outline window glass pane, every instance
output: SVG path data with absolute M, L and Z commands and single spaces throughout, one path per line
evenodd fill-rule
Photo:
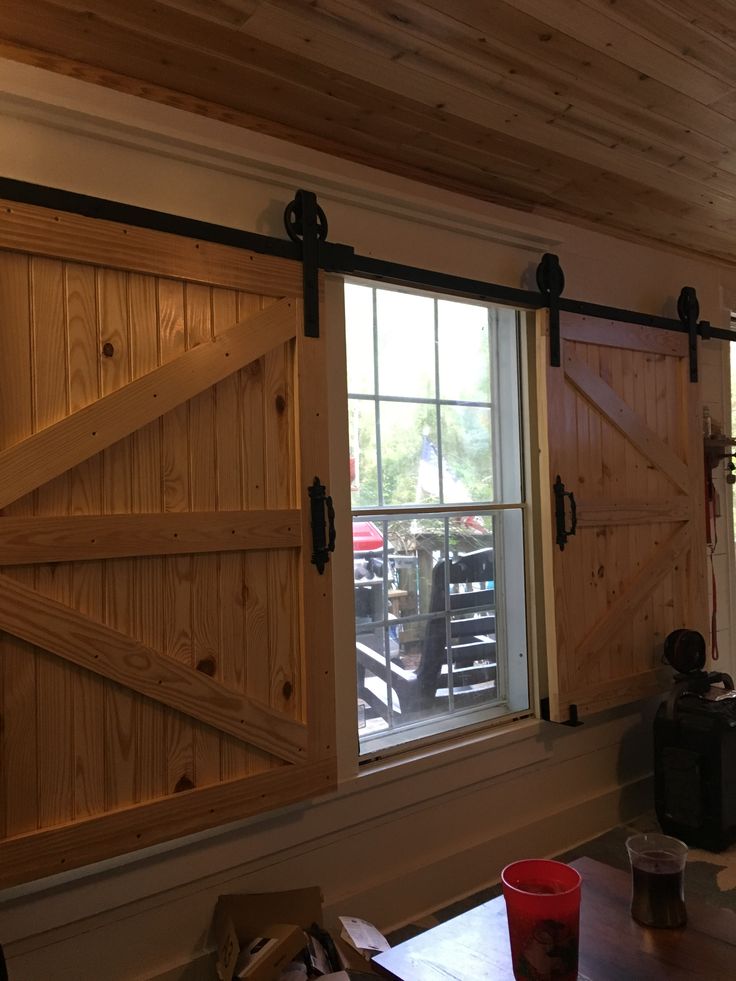
M 526 710 L 528 693 L 518 345 L 516 316 L 509 310 L 367 286 L 371 303 L 361 294 L 357 325 L 368 336 L 375 307 L 379 378 L 371 390 L 364 364 L 348 368 L 350 384 L 365 386 L 349 398 L 353 521 L 354 583 L 359 735 L 362 752 L 369 753 Z M 372 366 L 373 350 L 366 341 L 361 357 Z
M 355 399 L 349 399 L 350 470 L 352 507 L 375 506 L 379 504 L 378 489 L 378 474 L 376 436 L 375 402 Z
M 436 434 L 432 432 L 429 426 L 425 426 L 421 438 L 421 445 L 417 470 L 417 480 L 416 501 L 436 503 L 440 501 L 439 458 L 436 442 Z
M 345 291 L 346 339 L 347 357 L 348 389 L 349 394 L 373 394 L 375 390 L 374 375 L 373 289 L 353 284 L 346 284 Z
M 496 604 L 493 514 L 457 517 L 441 515 L 404 516 L 391 520 L 361 516 L 353 525 L 357 645 L 360 689 L 367 708 L 363 735 L 406 727 L 498 701 L 496 655 Z M 391 709 L 386 701 L 389 686 L 391 690 Z
M 452 677 L 446 686 L 448 703 L 452 702 L 452 708 L 471 708 L 497 698 L 496 626 L 495 608 L 485 606 L 486 596 L 494 591 L 478 588 L 474 591 L 456 594 L 464 599 L 477 601 L 478 607 L 468 607 L 464 613 L 454 615 L 450 618 L 451 656 L 448 660 L 447 674 L 443 674 L 442 681 Z
M 438 304 L 438 340 L 440 396 L 443 400 L 481 402 L 489 403 L 491 399 L 490 370 L 491 362 L 489 320 L 487 307 L 440 300 Z
M 441 423 L 443 466 L 443 502 L 450 503 L 492 501 L 494 499 L 491 409 L 466 406 L 441 406 Z
M 497 578 L 498 601 L 499 663 L 504 672 L 500 682 L 503 697 L 513 711 L 524 711 L 530 707 L 529 679 L 527 674 L 526 597 L 524 574 L 524 523 L 522 510 L 507 509 L 496 514 L 495 525 L 497 533 L 499 574 Z
M 370 625 L 384 621 L 386 617 L 386 605 L 381 556 L 361 555 L 356 552 L 354 559 L 354 578 L 356 613 L 356 624 L 364 623 Z M 358 529 L 354 529 L 357 535 Z
M 436 391 L 435 376 L 436 369 L 435 348 L 435 311 L 434 302 L 431 298 L 380 289 L 377 294 L 378 349 L 379 369 L 379 391 L 381 395 L 414 398 L 435 398 Z
M 380 403 L 380 437 L 383 504 L 389 506 L 411 504 L 417 501 L 438 500 L 436 462 L 426 461 L 423 455 L 424 441 L 436 442 L 436 410 L 434 404 L 382 401 Z

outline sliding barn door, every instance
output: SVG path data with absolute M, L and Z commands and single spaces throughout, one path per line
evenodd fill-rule
M 312 562 L 308 484 L 327 479 L 324 339 L 303 338 L 300 264 L 183 237 L 3 202 L 0 241 L 0 885 L 37 878 L 322 793 L 335 783 L 330 566 L 320 576 Z
M 697 385 L 690 383 L 686 335 L 579 316 L 561 314 L 561 367 L 549 367 L 548 345 L 540 343 L 540 378 L 547 381 L 540 398 L 548 432 L 548 459 L 542 467 L 543 498 L 548 508 L 545 573 L 551 718 L 565 721 L 574 705 L 582 715 L 667 689 L 673 673 L 661 663 L 664 637 L 675 628 L 688 627 L 706 633 L 708 613 L 706 586 L 702 432 Z M 573 493 L 577 522 L 574 535 L 564 535 L 573 525 Z M 564 530 L 556 515 L 564 508 Z M 542 333 L 547 334 L 546 313 L 542 321 Z

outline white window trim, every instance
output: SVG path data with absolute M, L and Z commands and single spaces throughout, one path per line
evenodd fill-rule
M 424 297 L 434 302 L 442 299 L 485 308 L 496 329 L 490 330 L 492 387 L 494 471 L 502 483 L 497 489 L 500 501 L 478 501 L 477 510 L 494 514 L 496 563 L 504 568 L 500 590 L 497 581 L 496 632 L 498 650 L 495 704 L 420 719 L 363 738 L 359 735 L 361 766 L 372 760 L 405 753 L 407 747 L 428 746 L 437 741 L 460 736 L 480 728 L 502 726 L 515 718 L 533 715 L 529 666 L 528 628 L 533 600 L 527 590 L 526 555 L 523 549 L 504 549 L 504 544 L 511 536 L 525 543 L 531 518 L 527 499 L 526 444 L 522 436 L 525 421 L 522 382 L 528 372 L 522 358 L 523 311 L 423 287 L 394 286 L 369 279 L 346 275 L 343 284 Z M 374 522 L 379 514 L 390 519 L 391 509 L 376 506 L 367 517 Z M 510 419 L 501 416 L 514 403 L 516 407 Z M 523 589 L 507 588 L 507 583 L 523 583 Z M 514 530 L 514 522 L 519 520 L 522 528 Z M 365 506 L 356 510 L 363 515 L 368 510 Z
M 457 732 L 446 728 L 440 734 L 430 733 L 416 741 L 366 754 L 361 758 L 355 716 L 355 695 L 357 688 L 357 668 L 354 653 L 355 637 L 351 529 L 352 519 L 349 472 L 346 462 L 349 458 L 344 288 L 345 276 L 333 274 L 326 277 L 324 317 L 328 340 L 328 372 L 331 382 L 329 395 L 331 479 L 330 490 L 335 501 L 338 544 L 346 543 L 333 554 L 334 631 L 336 658 L 336 716 L 338 759 L 338 776 L 341 786 L 355 777 L 361 778 L 397 765 L 408 775 L 430 766 L 441 765 L 447 759 L 464 758 L 471 746 L 480 753 L 528 739 L 532 731 L 536 736 L 542 730 L 534 708 L 538 705 L 538 673 L 534 653 L 537 648 L 538 627 L 534 595 L 534 577 L 531 573 L 535 557 L 533 510 L 527 514 L 535 492 L 530 458 L 537 444 L 531 431 L 532 410 L 528 394 L 533 384 L 521 370 L 521 400 L 523 480 L 526 501 L 521 506 L 525 513 L 527 580 L 526 584 L 527 638 L 530 708 L 516 715 L 507 713 L 503 719 L 491 719 L 464 726 Z M 522 316 L 521 359 L 528 365 L 530 318 Z

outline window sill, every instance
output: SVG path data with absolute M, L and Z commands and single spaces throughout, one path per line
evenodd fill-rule
M 543 723 L 535 718 L 525 718 L 489 730 L 479 731 L 423 746 L 390 752 L 381 757 L 359 764 L 358 772 L 340 782 L 339 793 L 354 784 L 356 790 L 369 790 L 430 771 L 461 764 L 469 765 L 482 759 L 483 779 L 542 761 L 550 754 L 541 737 Z M 488 756 L 512 748 L 520 750 L 508 755 L 503 760 L 499 757 L 495 766 L 489 766 Z
M 525 768 L 598 752 L 606 746 L 620 742 L 633 727 L 655 712 L 660 698 L 609 709 L 589 718 L 583 727 L 573 728 L 543 721 L 537 718 L 526 718 L 491 729 L 469 733 L 463 736 L 363 763 L 357 770 L 341 779 L 333 795 L 334 799 L 349 799 L 364 794 L 364 800 L 350 806 L 371 811 L 391 810 L 439 797 L 511 774 L 515 775 Z M 391 790 L 391 793 L 374 795 L 375 790 Z

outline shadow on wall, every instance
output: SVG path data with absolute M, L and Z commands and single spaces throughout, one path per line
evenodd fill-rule
M 654 811 L 654 794 L 653 771 L 654 764 L 653 749 L 653 728 L 656 711 L 663 700 L 663 696 L 657 696 L 640 703 L 641 716 L 625 733 L 621 740 L 617 766 L 617 774 L 621 788 L 619 807 L 619 818 L 623 822 L 642 811 L 642 793 L 641 780 L 649 779 L 649 796 L 645 804 L 645 809 Z

